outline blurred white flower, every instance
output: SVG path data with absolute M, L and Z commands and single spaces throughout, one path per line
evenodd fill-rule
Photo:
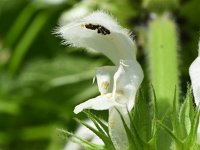
M 44 6 L 57 5 L 64 4 L 62 3 L 66 2 L 66 0 L 35 0 L 32 2 L 36 5 Z
M 80 137 L 85 140 L 89 141 L 95 144 L 99 144 L 102 145 L 104 144 L 102 140 L 99 137 L 86 127 L 84 125 L 80 125 L 74 134 L 79 137 Z M 78 144 L 71 141 L 69 141 L 66 145 L 64 149 L 65 150 L 82 150 L 83 148 L 82 146 Z M 85 123 L 92 127 L 96 129 L 96 127 L 91 120 L 87 120 L 86 122 L 85 120 Z M 73 138 L 73 140 L 77 140 L 75 139 Z
M 78 6 L 70 10 L 65 11 L 67 12 L 62 13 L 61 17 L 59 19 L 59 24 L 63 25 L 72 21 L 75 19 L 79 19 L 79 18 L 83 17 L 89 13 L 89 10 L 84 6 Z
M 96 76 L 99 90 L 101 94 L 95 98 L 93 98 L 77 106 L 73 112 L 78 113 L 85 109 L 104 110 L 109 109 L 109 131 L 113 142 L 117 150 L 128 149 L 128 143 L 127 136 L 124 129 L 120 116 L 114 107 L 118 109 L 124 117 L 125 121 L 129 126 L 129 122 L 127 108 L 130 112 L 133 107 L 136 93 L 143 79 L 143 72 L 141 67 L 136 59 L 135 50 L 136 49 L 134 43 L 130 37 L 128 36 L 127 31 L 121 28 L 112 17 L 105 13 L 97 11 L 93 13 L 85 18 L 77 20 L 71 23 L 60 28 L 57 33 L 64 39 L 67 44 L 72 44 L 72 46 L 81 47 L 89 49 L 95 50 L 102 53 L 110 59 L 116 66 L 106 66 L 98 68 L 96 72 Z
M 51 4 L 60 4 L 64 2 L 66 0 L 42 0 L 46 3 Z
M 61 17 L 59 19 L 59 24 L 61 25 L 65 25 L 65 24 L 75 20 L 75 19 L 79 19 L 84 17 L 89 14 L 92 9 L 97 6 L 97 1 L 91 0 L 82 0 L 82 1 L 76 4 L 72 7 L 73 8 L 62 13 Z
M 194 60 L 189 69 L 190 79 L 191 77 L 192 86 L 194 97 L 195 102 L 198 107 L 200 100 L 200 43 L 199 41 L 198 57 Z M 197 134 L 197 140 L 200 145 L 200 125 L 199 123 Z

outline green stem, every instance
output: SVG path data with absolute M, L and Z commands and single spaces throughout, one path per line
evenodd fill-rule
M 178 72 L 177 47 L 177 37 L 176 26 L 174 22 L 165 15 L 162 16 L 154 18 L 156 19 L 151 20 L 149 24 L 148 39 L 148 44 L 147 48 L 150 55 L 150 59 L 149 60 L 150 64 L 151 78 L 152 83 L 156 92 L 157 99 L 158 113 L 163 110 L 165 112 L 168 108 L 172 110 L 173 106 L 174 93 L 175 87 L 179 85 Z M 178 86 L 176 89 L 177 89 L 178 92 Z
M 166 11 L 166 10 L 168 11 L 173 9 L 177 7 L 178 7 L 179 3 L 179 0 L 143 0 L 143 7 L 144 7 L 150 10 L 159 13 L 157 12 L 161 12 L 161 13 Z
M 166 114 L 166 119 L 163 123 L 169 127 L 171 126 L 171 122 L 169 119 L 170 115 L 173 109 L 173 105 L 175 86 L 178 92 L 178 87 L 179 83 L 178 74 L 177 45 L 177 35 L 176 26 L 174 22 L 168 15 L 169 14 L 165 14 L 160 16 L 156 16 L 149 22 L 148 29 L 148 40 L 147 49 L 150 56 L 149 62 L 150 66 L 150 73 L 151 81 L 155 90 L 156 94 L 157 100 L 158 117 L 160 118 L 164 116 L 168 111 L 170 114 Z M 162 148 L 164 150 L 168 150 L 171 144 L 171 140 L 165 132 L 161 131 L 159 135 L 158 145 L 158 149 Z M 178 94 L 176 94 L 177 100 L 178 98 Z M 178 108 L 178 103 L 177 106 Z

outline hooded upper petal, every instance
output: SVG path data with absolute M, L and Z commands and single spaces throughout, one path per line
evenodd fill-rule
M 62 27 L 57 30 L 57 34 L 61 36 L 65 41 L 64 43 L 69 43 L 77 47 L 82 47 L 88 49 L 92 49 L 102 53 L 108 57 L 114 64 L 119 65 L 119 60 L 122 59 L 135 59 L 135 47 L 134 43 L 130 37 L 128 36 L 127 31 L 121 28 L 114 19 L 105 13 L 98 11 L 82 19 L 77 20 L 69 24 Z
M 200 42 L 199 44 L 199 54 L 198 56 L 191 65 L 189 71 L 192 84 L 193 92 L 195 100 L 196 105 L 198 105 L 200 101 Z

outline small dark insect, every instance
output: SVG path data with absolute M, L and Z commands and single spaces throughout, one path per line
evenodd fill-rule
M 94 25 L 90 23 L 89 24 L 85 24 L 85 27 L 88 29 L 95 30 L 99 28 L 99 25 Z
M 100 34 L 106 35 L 111 33 L 110 32 L 107 28 L 106 28 L 100 25 L 96 25 L 89 23 L 90 24 L 85 24 L 85 26 L 87 29 L 96 30 L 97 28 L 97 33 Z

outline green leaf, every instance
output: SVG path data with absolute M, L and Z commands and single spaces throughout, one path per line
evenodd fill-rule
M 140 139 L 140 136 L 139 138 L 135 137 L 138 136 L 133 133 L 132 132 L 127 125 L 123 117 L 119 111 L 120 110 L 116 109 L 120 116 L 125 130 L 126 132 L 127 138 L 128 136 L 129 148 L 127 149 L 131 150 L 132 149 L 136 149 L 136 148 L 140 150 L 142 147 L 141 143 L 138 142 L 140 141 L 136 141 Z
M 143 90 L 141 88 L 137 93 L 135 101 L 134 111 L 133 114 L 133 122 L 137 131 L 141 138 L 142 139 L 147 142 L 148 141 L 149 141 L 152 136 L 151 131 L 151 122 L 153 111 L 151 107 L 149 99 L 146 97 L 144 96 L 148 94 L 143 92 L 145 91 L 141 91 Z
M 179 136 L 181 139 L 185 139 L 189 133 L 192 128 L 192 123 L 195 115 L 195 111 L 193 105 L 193 101 L 191 92 L 191 88 L 188 87 L 188 91 L 185 99 L 184 102 L 181 107 L 180 112 L 179 118 L 180 122 L 180 124 L 178 128 L 179 130 Z
M 21 34 L 26 26 L 30 20 L 32 16 L 37 10 L 32 3 L 29 3 L 21 12 L 14 23 L 11 28 L 7 34 L 6 39 L 5 37 L 6 41 L 6 46 L 12 47 L 18 39 L 20 34 Z
M 175 142 L 181 145 L 182 143 L 182 141 L 176 137 L 176 135 L 164 124 L 160 121 L 157 121 L 158 125 L 162 127 L 174 140 Z
M 22 38 L 17 45 L 12 56 L 11 61 L 9 67 L 9 71 L 12 73 L 10 74 L 15 74 L 21 64 L 23 59 L 24 59 L 25 55 L 36 37 L 44 26 L 47 21 L 49 18 L 50 14 L 44 11 L 36 16 L 32 23 L 29 27 L 25 33 Z
M 75 120 L 83 125 L 89 129 L 93 132 L 101 139 L 102 139 L 103 143 L 104 141 L 105 146 L 109 148 L 109 149 L 113 149 L 113 147 L 114 149 L 113 144 L 110 138 L 106 136 L 104 132 L 101 132 L 90 126 L 84 122 L 76 118 L 75 119 Z
M 109 136 L 108 126 L 105 125 L 99 118 L 88 111 L 84 111 L 84 112 L 91 120 L 92 118 L 94 122 L 95 120 L 99 125 L 100 123 L 100 125 L 104 130 L 107 134 Z

